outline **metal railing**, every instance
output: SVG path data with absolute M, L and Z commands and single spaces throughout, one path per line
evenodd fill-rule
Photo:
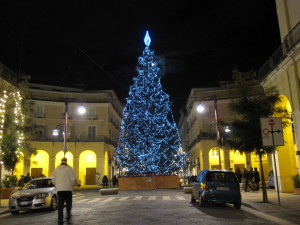
M 286 58 L 288 54 L 300 41 L 300 22 L 297 23 L 297 24 L 289 33 L 284 39 L 283 43 L 278 47 L 272 55 L 263 65 L 258 71 L 258 78 L 261 80 L 267 75 L 271 72 Z
M 114 145 L 112 146 L 117 147 L 117 142 L 107 137 L 102 135 L 98 135 L 93 137 L 89 136 L 80 136 L 70 135 L 72 136 L 67 138 L 68 142 L 104 142 L 107 144 Z M 33 141 L 48 142 L 63 142 L 63 136 L 60 136 L 54 137 L 50 135 L 48 136 L 41 136 L 34 139 L 33 140 Z
M 37 113 L 33 116 L 35 116 L 35 118 L 45 118 L 46 116 L 46 114 L 44 113 Z
M 215 140 L 216 138 L 216 134 L 215 132 L 211 133 L 203 132 L 199 134 L 188 146 L 188 151 L 192 149 L 192 148 L 196 143 L 201 141 L 204 140 Z

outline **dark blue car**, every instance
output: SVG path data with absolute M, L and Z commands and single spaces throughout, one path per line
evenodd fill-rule
M 213 202 L 228 203 L 233 204 L 235 209 L 241 209 L 241 199 L 240 186 L 238 180 L 236 176 L 233 172 L 224 170 L 210 170 L 202 170 L 196 179 L 193 185 L 193 188 L 191 196 L 191 202 L 198 200 L 201 207 L 205 207 L 206 202 Z

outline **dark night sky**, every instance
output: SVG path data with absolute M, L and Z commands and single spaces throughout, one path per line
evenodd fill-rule
M 141 55 L 144 48 L 143 37 L 148 29 L 152 40 L 150 47 L 160 59 L 163 89 L 169 94 L 172 101 L 174 114 L 178 116 L 178 109 L 184 105 L 191 88 L 200 87 L 216 86 L 220 80 L 230 80 L 232 69 L 236 67 L 243 71 L 252 70 L 258 70 L 280 44 L 279 32 L 275 4 L 275 0 L 154 0 L 150 1 L 140 0 L 78 1 L 74 0 L 54 1 L 47 0 L 43 1 L 33 0 L 21 1 L 10 0 L 0 4 L 0 61 L 17 73 L 21 72 L 32 77 L 29 82 L 92 89 L 114 89 L 122 102 L 124 101 L 136 73 L 137 58 Z

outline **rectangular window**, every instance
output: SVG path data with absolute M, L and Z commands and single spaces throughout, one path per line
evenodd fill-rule
M 36 110 L 36 118 L 44 118 L 45 116 L 44 111 L 44 107 L 40 105 L 37 105 Z
M 93 120 L 97 119 L 96 113 L 96 109 L 94 108 L 89 108 L 88 118 L 89 120 Z
M 88 126 L 88 139 L 90 140 L 94 140 L 96 136 L 96 126 Z

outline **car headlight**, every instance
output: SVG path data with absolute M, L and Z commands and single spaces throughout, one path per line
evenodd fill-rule
M 40 193 L 38 194 L 37 195 L 37 199 L 40 199 L 45 198 L 51 195 L 51 193 Z
M 15 201 L 17 197 L 15 196 L 10 196 L 10 200 L 11 200 Z

